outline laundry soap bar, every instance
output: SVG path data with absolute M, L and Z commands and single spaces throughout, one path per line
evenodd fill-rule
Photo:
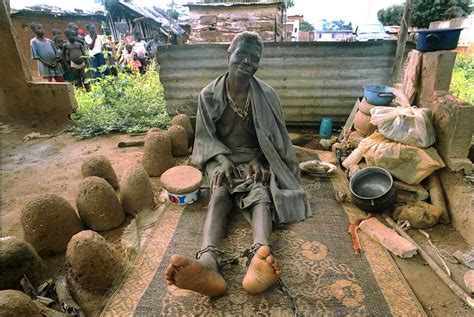
M 410 258 L 417 254 L 417 247 L 409 241 L 399 235 L 394 231 L 387 227 L 379 221 L 374 217 L 361 221 L 359 228 L 373 239 L 380 243 L 380 244 L 394 254 L 400 257 L 405 258 Z

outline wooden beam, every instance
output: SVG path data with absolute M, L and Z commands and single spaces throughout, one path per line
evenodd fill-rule
M 400 23 L 400 28 L 394 65 L 392 77 L 392 83 L 394 84 L 398 82 L 401 77 L 403 66 L 403 59 L 408 31 L 410 24 L 412 9 L 412 0 L 406 0 L 403 14 L 402 19 Z

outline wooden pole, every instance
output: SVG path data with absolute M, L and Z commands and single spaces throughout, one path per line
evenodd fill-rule
M 388 216 L 384 216 L 384 218 L 391 227 L 400 235 L 408 240 L 416 246 L 421 256 L 446 285 L 461 299 L 472 309 L 474 306 L 474 299 L 469 295 L 452 280 L 446 273 L 431 257 L 427 252 L 423 249 L 404 231 Z
M 403 14 L 402 19 L 400 23 L 400 28 L 398 41 L 397 46 L 392 77 L 392 84 L 396 84 L 401 77 L 403 66 L 403 59 L 408 31 L 410 24 L 412 8 L 412 0 L 406 0 Z
M 167 46 L 168 48 L 170 44 L 170 40 L 172 35 L 172 15 L 174 7 L 174 0 L 172 0 L 170 5 L 169 22 L 169 32 L 167 42 Z

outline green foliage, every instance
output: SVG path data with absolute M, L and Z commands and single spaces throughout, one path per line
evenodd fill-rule
M 323 24 L 323 29 L 324 31 L 335 30 L 352 30 L 352 24 L 350 21 L 347 25 L 344 20 L 337 20 L 329 21 L 325 19 L 322 20 Z
M 465 16 L 471 12 L 470 5 L 472 0 L 414 0 L 413 5 L 414 6 L 411 21 L 412 26 L 421 28 L 425 28 L 429 27 L 430 22 L 452 18 L 452 16 L 448 16 L 448 11 L 453 11 L 456 7 L 462 10 L 461 16 Z
M 387 26 L 396 25 L 400 25 L 403 13 L 404 5 L 393 5 L 389 7 L 388 8 L 379 10 L 377 13 L 378 20 L 384 25 Z
M 428 28 L 431 21 L 447 20 L 458 17 L 467 16 L 471 11 L 471 0 L 413 0 L 412 4 L 411 25 L 418 28 Z M 385 25 L 400 25 L 401 17 L 402 19 L 404 5 L 394 5 L 378 11 L 377 15 L 381 23 Z
M 136 133 L 145 131 L 152 127 L 167 128 L 172 120 L 166 112 L 163 88 L 159 80 L 159 75 L 154 64 L 151 64 L 145 74 L 120 72 L 117 77 L 107 76 L 91 81 L 91 89 L 89 93 L 83 89 L 76 89 L 75 94 L 78 104 L 78 108 L 72 118 L 77 125 L 69 128 L 72 134 L 82 138 L 88 138 L 113 132 Z
M 450 87 L 450 91 L 456 96 L 460 99 L 473 105 L 474 105 L 474 55 L 457 55 L 452 75 L 452 78 Z
M 305 31 L 307 32 L 312 31 L 314 30 L 314 26 L 310 23 L 305 21 L 301 23 L 300 24 L 300 29 L 301 31 Z

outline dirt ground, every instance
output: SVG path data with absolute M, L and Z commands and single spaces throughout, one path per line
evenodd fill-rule
M 24 142 L 22 137 L 31 132 L 22 128 L 2 125 L 1 147 L 2 173 L 1 183 L 2 193 L 1 236 L 14 236 L 22 238 L 23 234 L 20 222 L 20 212 L 25 202 L 39 194 L 46 193 L 54 193 L 63 197 L 75 208 L 75 197 L 81 178 L 81 164 L 90 155 L 104 155 L 109 159 L 120 181 L 126 169 L 140 160 L 143 153 L 143 147 L 118 148 L 117 143 L 121 141 L 141 139 L 141 136 L 113 135 L 86 140 L 79 140 L 67 133 L 48 138 L 38 138 Z M 472 316 L 472 312 L 441 281 L 420 257 L 407 260 L 395 258 L 397 264 L 429 316 Z M 433 243 L 449 253 L 459 250 L 466 250 L 468 246 L 462 237 L 450 226 L 439 226 L 428 231 L 432 238 Z M 64 260 L 64 254 L 45 259 L 50 269 L 49 274 L 56 275 L 61 271 Z M 306 133 L 305 143 L 309 147 L 319 149 L 316 134 Z M 453 276 L 459 285 L 463 285 L 462 278 L 462 269 L 457 265 L 449 264 L 453 272 Z M 422 246 L 427 246 L 426 238 L 417 233 L 413 236 Z M 116 234 L 103 234 L 109 241 L 116 242 Z M 156 178 L 151 180 L 155 189 L 159 189 L 159 183 Z M 101 307 L 99 302 L 96 308 Z

